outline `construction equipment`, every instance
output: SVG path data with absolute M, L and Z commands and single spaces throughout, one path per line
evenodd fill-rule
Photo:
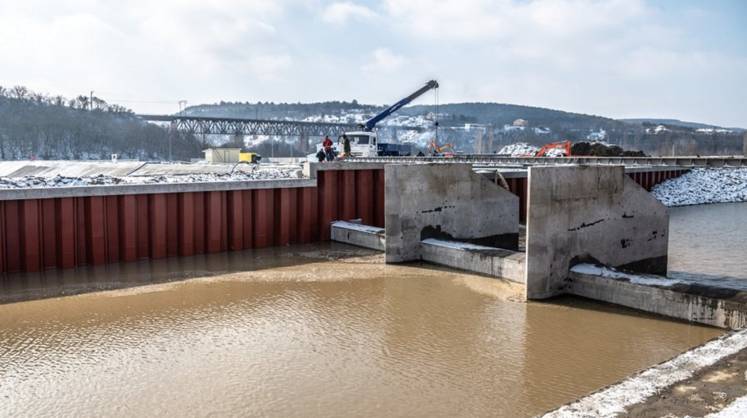
M 261 157 L 258 153 L 250 152 L 243 152 L 243 151 L 239 153 L 239 162 L 254 163 L 258 163 L 261 158 Z
M 411 146 L 403 144 L 379 144 L 377 140 L 377 135 L 373 130 L 376 124 L 411 102 L 431 89 L 436 89 L 440 86 L 437 81 L 431 80 L 422 87 L 408 96 L 402 99 L 367 121 L 360 125 L 361 131 L 349 132 L 345 134 L 350 141 L 351 151 L 351 155 L 355 157 L 370 157 L 386 155 L 394 156 L 405 155 L 409 155 Z
M 453 146 L 450 142 L 439 146 L 434 139 L 430 143 L 428 146 L 429 151 L 435 156 L 453 156 L 454 154 L 453 150 Z M 445 152 L 448 148 L 449 152 Z
M 535 155 L 535 157 L 567 157 L 571 156 L 571 149 L 572 143 L 568 139 L 563 141 L 555 142 L 547 144 L 540 148 Z

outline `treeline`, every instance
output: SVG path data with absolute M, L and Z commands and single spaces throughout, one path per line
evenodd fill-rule
M 115 104 L 110 104 L 98 97 L 82 95 L 72 99 L 61 96 L 50 96 L 32 91 L 22 86 L 7 88 L 0 86 L 0 160 L 34 159 L 109 159 L 114 152 L 124 159 L 160 160 L 169 158 L 169 138 L 171 142 L 171 156 L 177 160 L 187 160 L 201 155 L 202 144 L 192 135 L 175 133 L 156 125 L 147 123 L 137 118 L 131 110 Z

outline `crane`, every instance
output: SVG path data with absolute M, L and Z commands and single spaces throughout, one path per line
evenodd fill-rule
M 409 155 L 409 152 L 405 151 L 405 146 L 398 144 L 378 144 L 376 133 L 372 131 L 378 123 L 422 95 L 430 90 L 439 88 L 439 83 L 435 80 L 430 80 L 423 86 L 416 91 L 387 108 L 364 123 L 360 125 L 361 131 L 349 132 L 343 134 L 349 139 L 351 148 L 351 155 L 358 157 Z

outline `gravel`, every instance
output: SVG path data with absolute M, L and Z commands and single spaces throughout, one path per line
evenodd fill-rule
M 747 168 L 697 168 L 677 178 L 668 180 L 654 187 L 652 194 L 666 206 L 680 206 L 713 203 L 747 202 Z

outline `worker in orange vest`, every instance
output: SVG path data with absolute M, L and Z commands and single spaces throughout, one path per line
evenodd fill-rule
M 322 144 L 326 155 L 327 161 L 333 161 L 335 157 L 334 154 L 333 148 L 333 143 L 329 136 L 326 136 Z

